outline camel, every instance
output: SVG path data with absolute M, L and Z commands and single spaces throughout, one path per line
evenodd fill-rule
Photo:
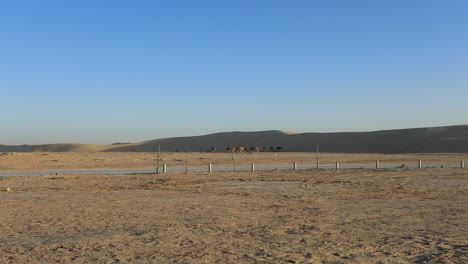
M 228 147 L 227 146 L 226 151 L 231 152 L 258 152 L 260 151 L 260 147 L 248 147 L 240 146 L 238 147 Z
M 209 152 L 216 152 L 217 148 L 215 147 L 213 147 L 208 150 L 206 151 Z
M 244 152 L 248 149 L 245 147 L 238 147 L 237 150 L 238 148 L 238 152 Z
M 244 147 L 229 147 L 225 150 L 232 152 L 241 152 L 245 151 L 246 148 Z
M 236 152 L 237 151 L 237 147 L 228 147 L 225 149 L 229 152 Z
M 260 147 L 256 146 L 254 147 L 250 147 L 250 151 L 253 152 L 260 152 Z

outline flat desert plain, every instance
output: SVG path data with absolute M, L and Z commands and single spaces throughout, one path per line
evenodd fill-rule
M 0 157 L 0 171 L 21 171 L 73 169 L 112 168 L 155 168 L 158 154 L 154 152 L 1 152 Z M 332 153 L 319 153 L 319 162 L 323 164 L 334 165 L 337 160 L 342 166 L 351 165 L 373 165 L 377 159 L 382 166 L 389 165 L 396 167 L 404 164 L 408 166 L 416 166 L 419 160 L 423 160 L 423 164 L 441 165 L 459 167 L 461 160 L 465 160 L 468 168 L 468 153 L 440 154 L 354 154 Z M 161 152 L 160 157 L 160 166 L 166 163 L 169 169 L 174 167 L 185 168 L 186 164 L 191 168 L 206 167 L 208 163 L 212 163 L 214 170 L 218 166 L 232 166 L 232 153 L 221 151 L 215 153 L 199 152 Z M 234 153 L 237 166 L 249 166 L 252 162 L 259 166 L 266 165 L 290 165 L 294 162 L 301 164 L 316 164 L 316 153 L 274 152 L 255 152 L 251 153 Z
M 0 178 L 0 263 L 334 263 L 468 263 L 467 227 L 468 191 L 468 169 L 454 168 L 395 168 L 391 169 L 266 170 L 262 171 L 168 173 L 164 174 L 60 175 L 9 176 Z M 136 167 L 154 166 L 154 153 L 8 153 L 0 157 L 0 168 L 12 170 L 29 169 L 100 167 L 88 163 L 98 158 L 107 167 L 128 167 L 136 161 Z M 258 153 L 258 161 L 276 163 L 275 158 L 290 163 L 304 157 L 303 162 L 312 158 L 312 154 L 290 153 Z M 329 154 L 347 161 L 374 161 L 377 155 Z M 192 160 L 200 160 L 200 165 L 213 158 L 223 160 L 225 153 L 192 154 Z M 422 156 L 431 157 L 434 161 L 459 160 L 463 155 L 434 155 Z M 410 161 L 421 156 L 381 156 L 398 163 L 403 159 Z M 165 153 L 167 159 L 183 159 L 183 153 Z M 330 155 L 330 162 L 338 158 Z

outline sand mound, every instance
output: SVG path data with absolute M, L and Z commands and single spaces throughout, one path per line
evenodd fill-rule
M 201 136 L 159 139 L 129 146 L 124 146 L 112 148 L 106 151 L 128 151 L 132 149 L 136 151 L 156 151 L 160 145 L 163 151 L 184 151 L 188 148 L 193 151 L 206 151 L 212 148 L 223 151 L 232 146 L 243 146 L 247 147 L 256 146 L 269 151 L 270 147 L 275 148 L 279 146 L 283 147 L 283 151 L 300 152 L 308 152 L 315 151 L 318 145 L 321 152 L 351 153 L 417 153 L 421 152 L 428 153 L 445 153 L 450 152 L 463 153 L 468 152 L 468 125 L 458 126 L 391 130 L 368 132 L 318 133 L 294 133 L 282 131 L 236 132 L 219 133 Z
M 84 144 L 45 144 L 41 145 L 28 145 L 12 146 L 0 145 L 0 152 L 10 153 L 11 152 L 96 152 L 103 151 L 112 147 L 111 145 Z
M 229 147 L 237 146 L 250 147 L 258 147 L 262 150 L 268 151 L 272 148 L 282 147 L 282 151 L 299 152 L 310 152 L 315 151 L 318 145 L 321 152 L 349 153 L 462 153 L 468 153 L 468 125 L 391 130 L 368 132 L 318 133 L 300 133 L 278 130 L 254 132 L 225 132 L 199 136 L 166 138 L 130 144 L 126 143 L 121 143 L 110 145 L 74 144 L 24 145 L 18 146 L 8 146 L 0 145 L 0 152 L 32 152 L 43 151 L 66 152 L 95 152 L 102 151 L 129 152 L 134 151 L 155 152 L 160 145 L 162 151 L 207 151 L 214 148 L 218 151 L 224 151 Z

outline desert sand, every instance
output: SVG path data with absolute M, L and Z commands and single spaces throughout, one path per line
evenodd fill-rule
M 226 173 L 201 173 L 162 175 L 123 175 L 107 176 L 101 175 L 16 177 L 1 180 L 1 188 L 10 188 L 10 192 L 1 192 L 2 221 L 1 262 L 6 263 L 42 263 L 46 262 L 79 263 L 214 263 L 466 263 L 467 250 L 466 211 L 467 204 L 466 174 L 460 169 L 430 169 L 417 171 L 362 171 L 358 170 L 326 171 L 285 171 Z
M 467 169 L 457 168 L 417 169 L 403 168 L 399 169 L 297 170 L 276 170 L 249 172 L 199 172 L 156 174 L 92 175 L 50 175 L 1 177 L 0 182 L 0 263 L 335 263 L 468 263 L 468 245 L 467 212 L 468 206 Z M 83 166 L 98 158 L 107 167 L 128 165 L 138 161 L 137 166 L 154 165 L 154 153 L 22 153 L 18 156 L 11 154 L 0 156 L 2 167 L 11 163 L 9 169 L 40 169 L 47 168 Z M 309 159 L 311 154 L 259 153 L 257 159 L 270 160 L 274 156 L 288 163 L 299 158 Z M 376 156 L 340 154 L 333 154 L 329 159 L 354 157 L 353 161 L 375 160 Z M 460 159 L 459 154 L 447 155 L 427 155 L 435 160 Z M 200 153 L 201 161 L 226 154 Z M 165 153 L 168 159 L 179 159 L 182 153 Z M 402 158 L 382 155 L 389 160 Z M 22 162 L 13 163 L 16 158 Z
M 51 169 L 112 168 L 145 168 L 150 169 L 156 167 L 158 154 L 154 152 L 0 152 L 0 171 L 27 171 Z M 468 167 L 468 153 L 454 153 L 432 154 L 419 153 L 411 154 L 359 154 L 337 153 L 319 153 L 319 163 L 326 165 L 332 165 L 339 161 L 342 166 L 351 165 L 373 165 L 377 159 L 383 167 L 385 165 L 397 167 L 403 164 L 415 167 L 420 159 L 425 164 L 451 166 L 458 167 L 461 160 L 465 160 Z M 217 166 L 232 166 L 232 153 L 222 151 L 217 153 L 195 152 L 162 152 L 160 156 L 160 166 L 166 163 L 169 169 L 176 167 L 185 168 L 187 159 L 189 168 L 199 168 L 206 167 L 208 163 L 212 163 L 215 170 Z M 294 162 L 300 164 L 316 164 L 316 153 L 292 152 L 257 152 L 255 153 L 234 153 L 236 164 L 240 166 L 249 166 L 252 162 L 259 166 L 264 165 L 290 165 Z

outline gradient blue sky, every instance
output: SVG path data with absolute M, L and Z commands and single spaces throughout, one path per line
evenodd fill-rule
M 468 124 L 468 1 L 446 0 L 328 1 L 237 1 L 176 1 L 98 1 L 5 0 L 0 2 L 0 144 L 24 144 L 70 142 L 83 143 L 105 143 L 149 140 L 164 137 L 195 135 L 226 131 L 252 131 L 277 129 L 305 132 L 357 131 L 463 124 Z

